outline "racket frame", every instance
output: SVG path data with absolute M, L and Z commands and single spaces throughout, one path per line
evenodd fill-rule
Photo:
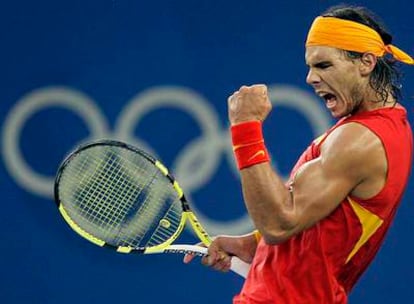
M 191 210 L 188 202 L 185 197 L 183 190 L 175 179 L 165 166 L 158 160 L 144 151 L 126 143 L 114 140 L 105 139 L 84 144 L 79 146 L 65 158 L 59 168 L 55 179 L 54 190 L 54 197 L 59 211 L 64 219 L 71 228 L 82 237 L 96 245 L 109 248 L 121 253 L 139 253 L 144 254 L 167 253 L 185 253 L 197 255 L 206 255 L 206 250 L 202 249 L 198 246 L 174 245 L 170 246 L 179 236 L 182 232 L 188 221 L 194 231 L 203 244 L 208 247 L 211 243 L 212 239 Z M 178 226 L 175 232 L 166 240 L 162 243 L 154 246 L 148 247 L 116 246 L 110 244 L 94 236 L 80 227 L 69 215 L 60 199 L 59 192 L 59 184 L 62 174 L 69 163 L 80 153 L 84 150 L 99 145 L 103 146 L 106 145 L 121 147 L 139 154 L 155 166 L 169 181 L 177 194 L 182 206 L 183 212 Z

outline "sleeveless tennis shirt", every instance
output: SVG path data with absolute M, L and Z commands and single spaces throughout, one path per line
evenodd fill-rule
M 405 109 L 399 105 L 393 108 L 385 108 L 356 114 L 342 119 L 322 136 L 314 141 L 301 156 L 291 172 L 292 178 L 301 165 L 319 156 L 322 143 L 331 132 L 341 125 L 352 122 L 362 124 L 376 134 L 383 143 L 388 163 L 388 170 L 386 183 L 380 192 L 372 198 L 364 200 L 349 196 L 327 217 L 308 229 L 279 245 L 267 245 L 263 240 L 259 242 L 251 269 L 240 294 L 233 298 L 233 304 L 331 304 L 347 303 L 347 295 L 358 279 L 372 261 L 382 242 L 394 216 L 407 184 L 412 162 L 412 133 Z

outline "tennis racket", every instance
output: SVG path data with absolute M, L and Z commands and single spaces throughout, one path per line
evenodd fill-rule
M 172 244 L 179 236 L 188 222 L 202 243 L 208 247 L 212 241 L 210 237 L 191 210 L 189 205 L 180 186 L 164 165 L 146 152 L 132 146 L 119 141 L 109 140 L 102 140 L 82 145 L 68 155 L 59 167 L 55 181 L 54 190 L 55 200 L 58 206 L 60 213 L 71 228 L 81 236 L 99 246 L 109 248 L 121 253 L 153 254 L 158 253 L 174 253 L 191 254 L 201 256 L 207 255 L 207 248 L 201 246 Z M 246 278 L 250 265 L 242 261 L 236 257 L 232 257 L 231 270 Z

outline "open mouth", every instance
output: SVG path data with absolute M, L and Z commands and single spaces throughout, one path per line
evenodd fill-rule
M 326 93 L 321 96 L 325 101 L 328 108 L 331 108 L 335 106 L 336 105 L 337 97 L 335 95 L 330 93 Z

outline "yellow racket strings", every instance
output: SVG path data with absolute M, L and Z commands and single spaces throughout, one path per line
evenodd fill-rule
M 62 188 L 61 199 L 68 214 L 77 225 L 87 232 L 113 246 L 140 248 L 159 245 L 169 239 L 179 228 L 182 216 L 181 204 L 171 184 L 153 164 L 137 153 L 117 146 L 96 146 L 82 152 L 72 161 L 66 172 L 62 176 L 61 184 L 66 185 Z

